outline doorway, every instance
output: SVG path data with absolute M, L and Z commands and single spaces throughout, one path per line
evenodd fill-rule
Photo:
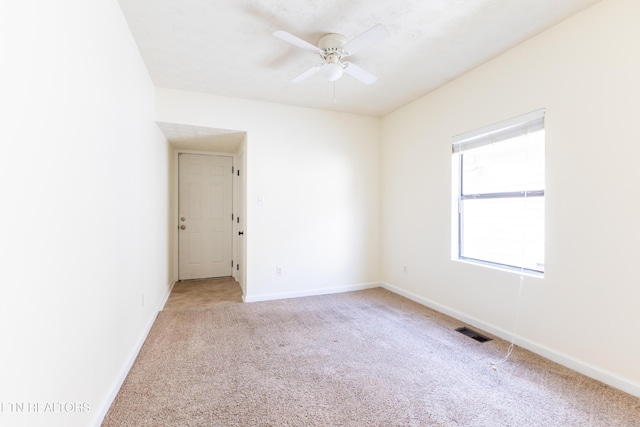
M 229 156 L 179 153 L 178 166 L 178 280 L 201 279 L 219 277 L 227 277 L 232 275 L 233 233 L 233 158 Z

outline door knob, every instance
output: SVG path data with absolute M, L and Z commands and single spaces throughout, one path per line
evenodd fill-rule
M 186 218 L 185 217 L 181 217 L 180 219 L 182 222 L 186 221 Z
M 241 236 L 245 233 L 243 231 L 239 231 L 238 234 L 239 235 Z
M 185 230 L 186 228 L 186 226 L 185 225 L 181 225 L 180 228 L 181 230 Z

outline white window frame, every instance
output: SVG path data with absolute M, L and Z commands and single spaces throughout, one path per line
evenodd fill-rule
M 451 252 L 452 260 L 466 262 L 492 268 L 540 277 L 544 277 L 544 263 L 540 269 L 526 268 L 522 265 L 508 265 L 482 259 L 468 258 L 463 255 L 462 249 L 463 245 L 462 202 L 466 197 L 480 199 L 491 199 L 525 197 L 544 197 L 544 189 L 530 191 L 526 190 L 498 193 L 489 193 L 469 196 L 462 193 L 462 158 L 465 151 L 491 144 L 504 141 L 532 132 L 544 130 L 544 123 L 545 109 L 539 109 L 523 115 L 455 136 L 452 140 L 452 231 Z

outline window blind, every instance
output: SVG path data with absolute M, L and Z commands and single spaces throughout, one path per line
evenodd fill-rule
M 544 121 L 545 109 L 539 109 L 529 113 L 516 117 L 485 127 L 454 136 L 452 140 L 452 152 L 456 153 L 513 138 L 544 129 Z

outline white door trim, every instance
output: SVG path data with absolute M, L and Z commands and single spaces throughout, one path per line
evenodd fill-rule
M 235 166 L 236 173 L 234 173 L 235 195 L 235 199 L 237 202 L 234 206 L 234 212 L 239 220 L 234 221 L 234 239 L 236 243 L 234 258 L 236 261 L 236 267 L 233 271 L 234 277 L 239 284 L 242 290 L 243 296 L 246 295 L 246 237 L 246 227 L 247 222 L 246 213 L 247 212 L 246 205 L 246 146 L 244 143 L 237 155 L 237 162 Z M 242 238 L 238 233 L 243 232 Z
M 169 226 L 170 230 L 171 260 L 171 275 L 172 281 L 178 281 L 179 263 L 179 238 L 178 234 L 179 210 L 179 173 L 179 157 L 180 153 L 191 154 L 231 157 L 233 166 L 237 170 L 237 155 L 232 153 L 199 151 L 179 149 L 174 149 L 173 154 L 171 173 L 170 191 L 171 195 L 170 202 L 170 222 Z M 238 208 L 237 198 L 235 189 L 237 185 L 236 179 L 232 179 L 232 203 L 234 215 L 236 215 Z M 232 254 L 237 254 L 237 246 L 238 242 L 237 237 L 237 225 L 234 220 L 232 232 Z M 234 258 L 234 270 L 235 272 L 235 265 L 236 261 Z

